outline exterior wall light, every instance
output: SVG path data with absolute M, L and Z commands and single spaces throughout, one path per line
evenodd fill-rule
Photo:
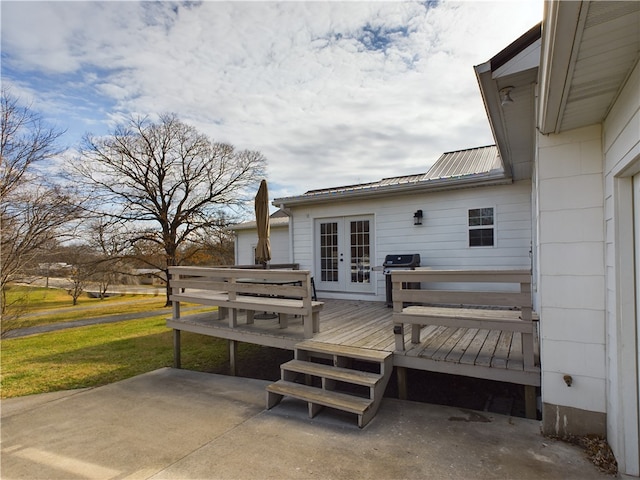
M 414 225 L 422 225 L 423 216 L 423 212 L 422 210 L 418 210 L 413 214 Z
M 515 101 L 511 98 L 510 93 L 514 88 L 513 86 L 509 86 L 503 88 L 499 90 L 500 100 L 503 107 L 512 103 Z

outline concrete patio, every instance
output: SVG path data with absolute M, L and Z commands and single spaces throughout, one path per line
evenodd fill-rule
M 386 398 L 377 416 L 365 429 L 359 429 L 351 416 L 325 410 L 312 420 L 308 420 L 306 405 L 286 399 L 271 411 L 265 411 L 265 381 L 201 373 L 167 368 L 101 387 L 2 400 L 2 440 L 1 475 L 3 479 L 253 479 L 257 478 L 298 479 L 399 479 L 499 479 L 595 479 L 612 478 L 597 471 L 578 447 L 541 437 L 537 421 Z

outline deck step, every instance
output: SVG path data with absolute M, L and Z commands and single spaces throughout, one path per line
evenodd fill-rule
M 309 403 L 337 409 L 359 415 L 362 415 L 372 406 L 373 400 L 367 399 L 333 391 L 325 390 L 314 387 L 281 380 L 268 386 L 267 391 L 273 394 L 284 396 L 288 396 L 309 402 Z M 271 406 L 275 405 L 276 401 Z
M 314 341 L 305 341 L 296 345 L 296 350 L 301 351 L 313 352 L 347 357 L 359 360 L 363 360 L 373 362 L 382 362 L 392 355 L 392 352 L 360 348 L 351 346 L 327 344 Z
M 304 374 L 343 382 L 358 385 L 369 387 L 373 387 L 383 378 L 382 375 L 363 371 L 331 366 L 322 364 L 296 360 L 292 360 L 280 366 L 282 370 Z
M 358 426 L 361 428 L 367 425 L 375 415 L 380 405 L 392 371 L 392 352 L 369 350 L 356 347 L 328 344 L 308 340 L 295 345 L 295 359 L 281 365 L 281 380 L 267 387 L 267 409 L 271 409 L 280 402 L 283 397 L 288 396 L 308 402 L 309 415 L 312 419 L 324 406 L 356 414 L 358 418 Z M 297 374 L 301 374 L 322 379 L 320 387 L 310 385 L 312 378 L 305 378 L 303 383 L 294 383 L 300 379 Z M 347 393 L 344 388 L 337 389 L 337 382 L 354 386 L 360 391 L 360 395 Z M 374 364 L 379 373 L 369 371 L 372 365 L 359 365 L 351 359 Z M 333 364 L 318 363 L 313 357 L 329 357 Z M 365 399 L 362 395 L 362 386 L 368 388 Z

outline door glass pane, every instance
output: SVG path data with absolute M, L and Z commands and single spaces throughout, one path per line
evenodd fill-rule
M 320 223 L 320 254 L 321 280 L 325 282 L 338 282 L 338 222 Z
M 370 274 L 371 270 L 370 257 L 369 230 L 369 220 L 350 221 L 350 229 L 351 283 L 370 283 Z

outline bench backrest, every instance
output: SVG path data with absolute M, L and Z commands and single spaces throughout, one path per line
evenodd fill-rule
M 170 278 L 170 286 L 174 295 L 183 292 L 187 289 L 206 290 L 216 292 L 227 292 L 230 300 L 235 300 L 237 295 L 255 295 L 276 296 L 301 299 L 305 307 L 311 308 L 312 295 L 310 271 L 306 270 L 244 269 L 204 267 L 195 267 L 177 266 L 169 268 Z
M 264 269 L 264 266 L 261 264 L 241 265 L 219 265 L 208 267 L 209 268 L 222 268 L 245 269 Z M 299 270 L 300 265 L 298 263 L 276 264 L 271 263 L 267 265 L 267 269 L 280 269 L 295 270 Z
M 405 302 L 433 305 L 517 307 L 523 311 L 523 319 L 531 317 L 532 302 L 531 285 L 531 273 L 527 270 L 426 270 L 400 270 L 392 272 L 392 295 L 394 306 L 394 311 L 401 311 Z

